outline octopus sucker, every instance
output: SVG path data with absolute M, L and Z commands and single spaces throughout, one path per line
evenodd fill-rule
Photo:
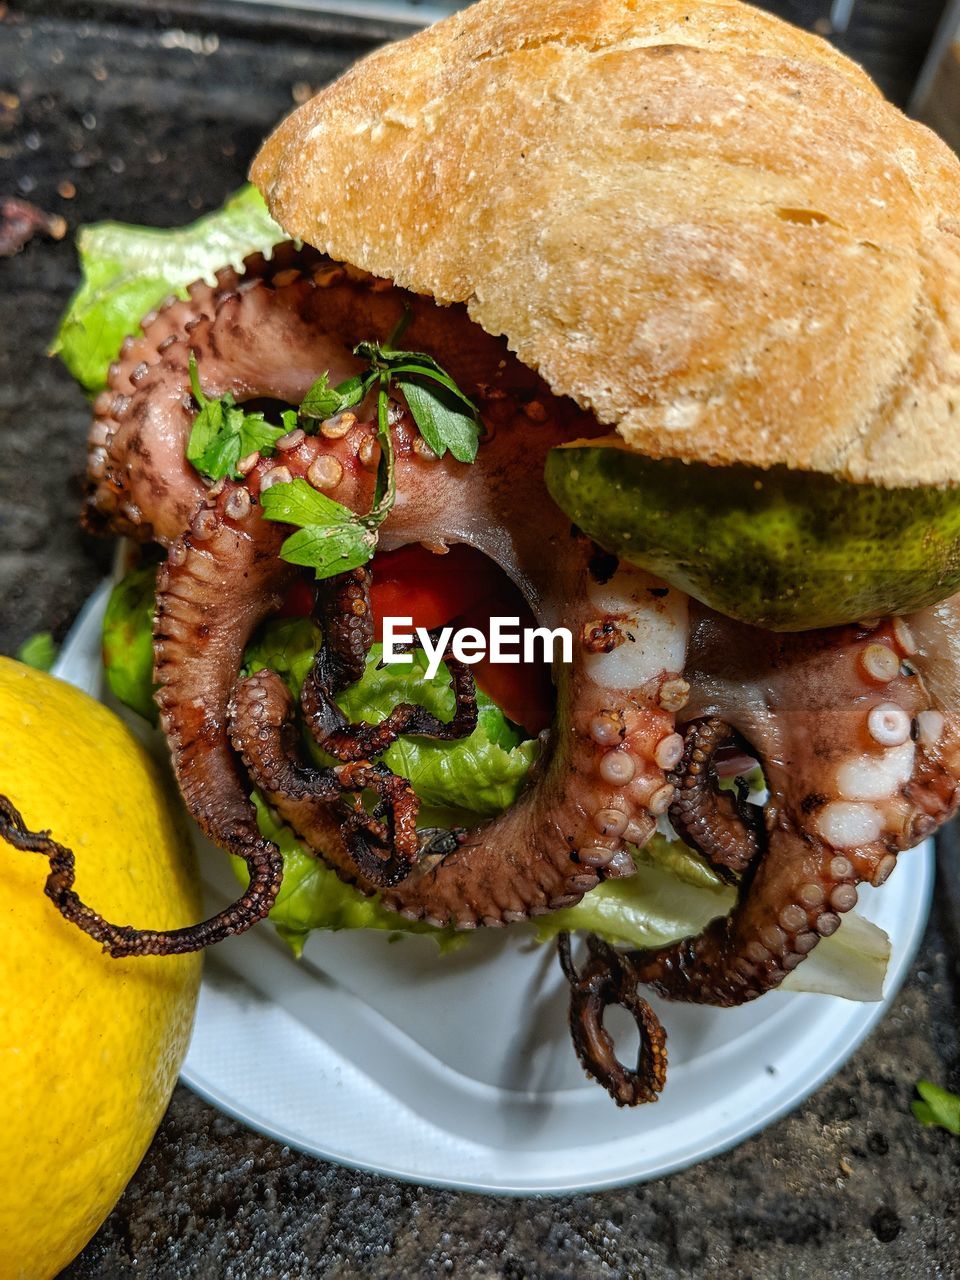
M 575 905 L 601 882 L 635 875 L 634 853 L 664 821 L 738 891 L 735 909 L 694 936 L 659 949 L 623 952 L 593 937 L 579 970 L 563 938 L 559 956 L 571 988 L 571 1030 L 582 1065 L 623 1105 L 656 1100 L 666 1077 L 665 1033 L 640 990 L 646 985 L 668 999 L 723 1005 L 743 1004 L 778 986 L 855 907 L 861 883 L 882 884 L 899 856 L 955 811 L 960 767 L 958 605 L 950 601 L 910 617 L 784 635 L 737 623 L 691 600 L 682 590 L 594 544 L 552 503 L 543 476 L 551 450 L 604 433 L 593 416 L 560 397 L 456 306 L 445 307 L 291 244 L 160 307 L 125 345 L 95 406 L 89 444 L 87 523 L 161 544 L 154 640 L 157 701 L 184 803 L 210 839 L 247 861 L 251 883 L 236 905 L 175 938 L 107 925 L 70 898 L 69 861 L 48 848 L 59 906 L 118 954 L 198 946 L 247 927 L 270 910 L 283 872 L 278 849 L 260 835 L 253 793 L 341 878 L 405 918 L 457 930 L 504 927 Z M 453 710 L 447 720 L 402 701 L 375 724 L 348 719 L 344 692 L 364 676 L 374 637 L 370 592 L 377 561 L 335 573 L 312 587 L 320 645 L 296 699 L 276 671 L 243 669 L 249 642 L 305 576 L 280 553 L 291 528 L 264 516 L 264 494 L 296 480 L 360 516 L 372 512 L 387 445 L 395 458 L 396 502 L 378 531 L 379 548 L 470 546 L 494 561 L 521 591 L 540 628 L 565 627 L 573 638 L 572 661 L 554 664 L 556 711 L 525 789 L 510 809 L 469 829 L 420 825 L 420 799 L 382 757 L 400 737 L 465 740 L 479 722 L 471 668 L 445 653 Z M 373 396 L 320 422 L 292 426 L 262 455 L 253 451 L 212 487 L 186 460 L 186 447 L 199 407 L 191 367 L 205 396 L 296 406 L 322 374 L 334 385 L 359 373 L 358 343 L 384 343 L 406 317 L 404 345 L 437 361 L 479 408 L 483 431 L 474 464 L 439 455 L 421 435 L 400 390 L 378 420 Z M 717 764 L 730 753 L 759 762 L 769 793 L 763 806 L 718 785 Z M 602 1014 L 615 1003 L 632 1014 L 642 1039 L 636 1066 L 618 1063 Z M 7 826 L 22 842 L 32 838 L 9 816 Z

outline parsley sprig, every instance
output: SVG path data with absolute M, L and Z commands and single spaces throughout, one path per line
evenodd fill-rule
M 408 325 L 412 314 L 407 311 L 387 343 L 361 342 L 353 353 L 369 362 L 367 373 L 354 376 L 335 387 L 330 387 L 328 374 L 322 375 L 309 390 L 299 409 L 300 420 L 323 420 L 361 403 L 374 386 L 379 386 L 378 418 L 382 429 L 390 388 L 396 387 L 403 391 L 412 416 L 421 435 L 440 458 L 448 451 L 460 462 L 471 463 L 475 460 L 479 439 L 479 421 L 476 406 L 434 359 L 425 353 L 396 350 L 394 346 Z
M 268 519 L 294 525 L 297 530 L 282 543 L 281 557 L 291 563 L 314 568 L 318 580 L 363 565 L 373 556 L 377 543 L 377 528 L 382 519 L 375 510 L 359 517 L 350 509 L 314 489 L 304 479 L 296 478 L 289 483 L 275 484 L 260 496 L 264 513 Z
M 200 410 L 193 424 L 186 451 L 187 458 L 199 472 L 213 480 L 229 477 L 240 479 L 239 461 L 255 452 L 272 457 L 277 440 L 297 425 L 297 413 L 293 410 L 284 411 L 281 418 L 283 425 L 279 427 L 268 424 L 262 412 L 248 413 L 238 406 L 230 393 L 218 399 L 207 399 L 200 385 L 196 359 L 191 351 L 189 367 L 192 394 Z
M 407 311 L 386 343 L 361 342 L 353 352 L 368 363 L 368 369 L 332 387 L 326 372 L 311 386 L 298 409 L 282 414 L 283 428 L 271 427 L 260 413 L 246 414 L 229 395 L 219 400 L 206 399 L 199 384 L 195 361 L 191 358 L 191 386 L 200 411 L 192 430 L 186 456 L 204 474 L 215 480 L 227 475 L 238 479 L 237 462 L 255 450 L 270 456 L 278 438 L 298 425 L 310 435 L 318 431 L 322 422 L 362 403 L 373 389 L 377 391 L 377 439 L 381 450 L 371 511 L 361 515 L 319 492 L 302 479 L 275 484 L 261 494 L 262 509 L 267 519 L 294 525 L 297 529 L 282 545 L 281 556 L 289 562 L 313 568 L 319 580 L 357 567 L 371 558 L 376 548 L 379 527 L 395 504 L 396 488 L 394 453 L 389 417 L 390 393 L 394 387 L 402 391 L 419 432 L 439 458 L 449 451 L 456 460 L 471 464 L 476 456 L 481 428 L 477 408 L 445 370 L 428 354 L 394 348 L 412 317 Z

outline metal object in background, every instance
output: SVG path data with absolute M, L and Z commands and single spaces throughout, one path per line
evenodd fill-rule
M 830 20 L 834 30 L 839 33 L 846 33 L 855 7 L 856 0 L 834 0 L 830 16 Z
M 854 8 L 857 0 L 833 0 L 833 7 L 829 13 L 829 18 L 831 25 L 835 31 L 845 32 L 850 25 L 850 20 L 854 14 Z
M 951 0 L 946 9 L 922 72 L 915 87 L 910 105 L 913 113 L 941 134 L 956 150 L 960 151 L 960 0 Z

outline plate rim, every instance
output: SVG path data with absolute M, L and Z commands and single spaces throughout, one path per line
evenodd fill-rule
M 244 1108 L 209 1086 L 201 1074 L 184 1065 L 180 1079 L 207 1102 L 239 1122 L 292 1149 L 357 1171 L 387 1177 L 413 1185 L 512 1198 L 538 1195 L 551 1197 L 599 1192 L 661 1179 L 726 1153 L 789 1114 L 838 1073 L 888 1013 L 908 975 L 923 938 L 932 902 L 934 882 L 934 848 L 930 840 L 911 851 L 917 856 L 907 937 L 889 966 L 883 999 L 868 1005 L 846 1000 L 848 1022 L 858 1024 L 852 1034 L 844 1038 L 817 1073 L 792 1090 L 771 1109 L 759 1111 L 729 1136 L 717 1142 L 706 1142 L 701 1149 L 677 1160 L 666 1159 L 647 1171 L 614 1173 L 609 1177 L 549 1184 L 530 1184 L 497 1182 L 442 1175 L 428 1175 L 387 1162 L 373 1163 L 301 1138 L 263 1118 L 252 1108 Z M 805 993 L 811 999 L 836 1001 L 840 998 Z

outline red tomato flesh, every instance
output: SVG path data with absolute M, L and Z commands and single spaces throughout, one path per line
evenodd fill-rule
M 432 553 L 417 543 L 376 555 L 372 563 L 373 581 L 371 596 L 377 640 L 382 640 L 382 617 L 412 617 L 412 626 L 428 629 L 447 625 L 462 614 L 475 602 L 496 592 L 505 576 L 489 558 L 465 544 L 455 544 L 444 554 Z

